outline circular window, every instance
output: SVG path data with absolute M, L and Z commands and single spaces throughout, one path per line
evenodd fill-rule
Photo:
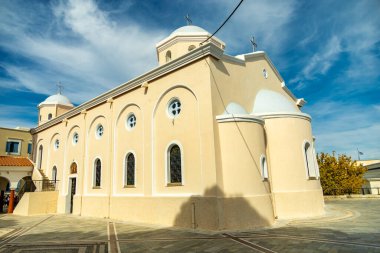
M 196 48 L 195 45 L 191 45 L 188 47 L 188 51 L 191 51 L 195 49 Z
M 98 139 L 101 138 L 104 133 L 104 129 L 102 125 L 100 124 L 99 124 L 96 129 L 96 136 Z
M 79 134 L 75 132 L 73 135 L 73 137 L 72 141 L 75 146 L 78 142 L 79 140 Z
M 263 69 L 262 72 L 265 79 L 269 78 L 268 77 L 268 73 L 266 69 Z
M 60 142 L 58 141 L 60 140 L 56 139 L 54 145 L 55 150 L 57 150 L 59 147 Z
M 169 104 L 168 109 L 168 113 L 170 117 L 175 117 L 179 115 L 181 111 L 181 102 L 177 99 L 173 99 Z
M 131 129 L 135 127 L 136 125 L 136 117 L 133 113 L 128 116 L 126 124 L 127 124 L 127 129 Z

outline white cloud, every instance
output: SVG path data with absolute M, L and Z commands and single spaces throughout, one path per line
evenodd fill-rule
M 289 29 L 286 25 L 293 19 L 297 4 L 295 0 L 284 1 L 280 0 L 270 1 L 258 0 L 260 1 L 245 1 L 220 33 L 220 38 L 224 39 L 227 43 L 227 51 L 237 51 L 247 47 L 250 51 L 252 47 L 249 40 L 254 35 L 258 44 L 258 50 L 270 51 L 272 57 L 274 56 L 282 54 L 284 50 L 284 42 L 287 41 Z M 232 10 L 236 3 L 231 1 L 217 1 L 217 4 L 226 6 L 224 9 Z M 243 54 L 247 52 L 239 52 Z
M 13 128 L 17 126 L 30 128 L 35 127 L 35 126 L 37 122 L 37 112 L 36 107 L 32 106 L 24 106 L 8 105 L 0 104 L 0 126 L 2 127 L 6 127 Z M 35 117 L 35 122 L 32 122 L 24 116 L 26 115 L 30 116 L 31 114 L 36 116 Z M 22 115 L 25 117 L 20 117 L 20 115 Z
M 52 6 L 50 16 L 53 20 L 44 20 L 54 25 L 49 26 L 46 31 L 28 22 L 29 17 L 24 17 L 22 12 L 17 16 L 13 10 L 15 6 L 5 6 L 3 10 L 3 16 L 0 20 L 4 22 L 0 30 L 4 36 L 0 41 L 0 46 L 33 62 L 26 67 L 8 63 L 2 64 L 9 75 L 19 82 L 22 86 L 35 92 L 49 95 L 56 91 L 55 84 L 61 81 L 65 87 L 65 94 L 76 103 L 81 103 L 109 89 L 129 80 L 129 79 L 150 69 L 157 65 L 155 50 L 155 43 L 165 36 L 158 30 L 153 31 L 134 23 L 130 22 L 121 26 L 110 20 L 106 13 L 99 9 L 94 0 L 62 2 Z M 33 15 L 32 19 L 36 19 L 42 14 L 37 12 L 28 14 Z
M 319 134 L 316 137 L 316 145 L 318 151 L 329 152 L 335 151 L 340 154 L 346 154 L 350 156 L 354 159 L 357 159 L 357 148 L 364 153 L 361 159 L 375 159 L 380 157 L 380 124 L 376 124 L 366 127 L 358 128 L 354 130 L 331 131 Z
M 341 154 L 344 153 L 353 156 L 356 160 L 355 153 L 357 148 L 364 152 L 363 158 L 373 158 L 380 157 L 380 121 L 379 123 L 380 114 L 379 105 L 364 105 L 347 102 L 329 101 L 320 101 L 304 110 L 312 115 L 313 121 L 313 131 L 316 138 L 316 148 L 318 152 L 330 152 L 335 151 Z
M 290 80 L 290 83 L 298 83 L 296 89 L 302 88 L 305 83 L 305 81 L 314 79 L 318 75 L 322 75 L 326 74 L 336 60 L 338 59 L 339 55 L 342 51 L 340 39 L 336 36 L 333 36 L 323 48 L 312 56 L 303 69 L 300 74 L 297 75 L 294 79 Z
M 316 29 L 312 32 L 310 36 L 299 42 L 298 46 L 317 52 L 311 55 L 309 59 L 305 57 L 301 61 L 304 66 L 298 75 L 288 83 L 296 84 L 296 89 L 306 88 L 308 81 L 313 80 L 321 75 L 326 75 L 338 60 L 343 59 L 339 57 L 344 55 L 345 59 L 345 64 L 340 67 L 341 72 L 334 79 L 330 79 L 331 84 L 335 81 L 340 84 L 345 84 L 340 87 L 342 93 L 358 89 L 359 84 L 363 83 L 363 80 L 375 79 L 380 76 L 378 69 L 380 62 L 379 56 L 375 49 L 380 41 L 380 17 L 377 13 L 379 6 L 373 1 L 350 1 L 345 5 L 340 5 L 341 11 L 334 13 L 334 16 L 329 17 L 328 22 L 320 19 L 319 15 L 317 18 L 320 23 L 319 32 L 319 36 L 314 36 Z M 360 86 L 361 92 L 371 88 L 370 86 L 366 87 Z M 331 8 L 326 6 L 323 8 Z

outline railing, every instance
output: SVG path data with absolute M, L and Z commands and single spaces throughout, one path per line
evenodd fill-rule
M 380 187 L 363 187 L 359 188 L 348 188 L 344 189 L 340 188 L 326 189 L 324 189 L 324 195 L 349 195 L 354 194 L 359 195 L 357 194 L 366 195 L 380 195 Z
M 58 191 L 59 181 L 57 180 L 23 180 L 23 183 L 22 183 L 19 191 L 18 192 L 19 199 L 21 199 L 22 195 L 26 192 L 35 192 L 54 191 Z

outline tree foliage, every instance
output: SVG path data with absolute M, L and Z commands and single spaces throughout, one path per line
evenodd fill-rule
M 358 164 L 349 157 L 345 155 L 338 155 L 338 158 L 327 153 L 321 153 L 317 155 L 317 159 L 320 171 L 320 180 L 322 187 L 324 195 L 339 195 L 344 194 L 359 193 L 362 186 L 364 182 L 363 176 L 367 169 L 362 165 Z

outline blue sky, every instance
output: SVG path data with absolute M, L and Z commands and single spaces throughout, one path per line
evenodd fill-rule
M 167 36 L 175 29 L 185 24 L 184 16 L 189 12 L 194 24 L 211 32 L 215 31 L 237 4 L 239 0 L 177 1 L 167 0 L 137 1 L 28 1 L 4 0 L 0 6 L 0 126 L 11 127 L 21 126 L 34 127 L 37 122 L 37 105 L 49 95 L 56 93 L 58 81 L 63 83 L 65 94 L 77 105 L 157 66 L 155 44 Z M 313 117 L 313 131 L 316 138 L 317 151 L 329 152 L 334 151 L 357 157 L 356 148 L 364 153 L 363 159 L 380 158 L 380 0 L 362 1 L 353 0 L 339 1 L 310 1 L 280 0 L 265 1 L 245 0 L 236 13 L 216 36 L 227 43 L 226 53 L 233 55 L 251 52 L 249 38 L 255 34 L 259 50 L 266 51 L 285 80 L 287 85 L 297 97 L 304 97 L 308 102 L 302 110 Z

